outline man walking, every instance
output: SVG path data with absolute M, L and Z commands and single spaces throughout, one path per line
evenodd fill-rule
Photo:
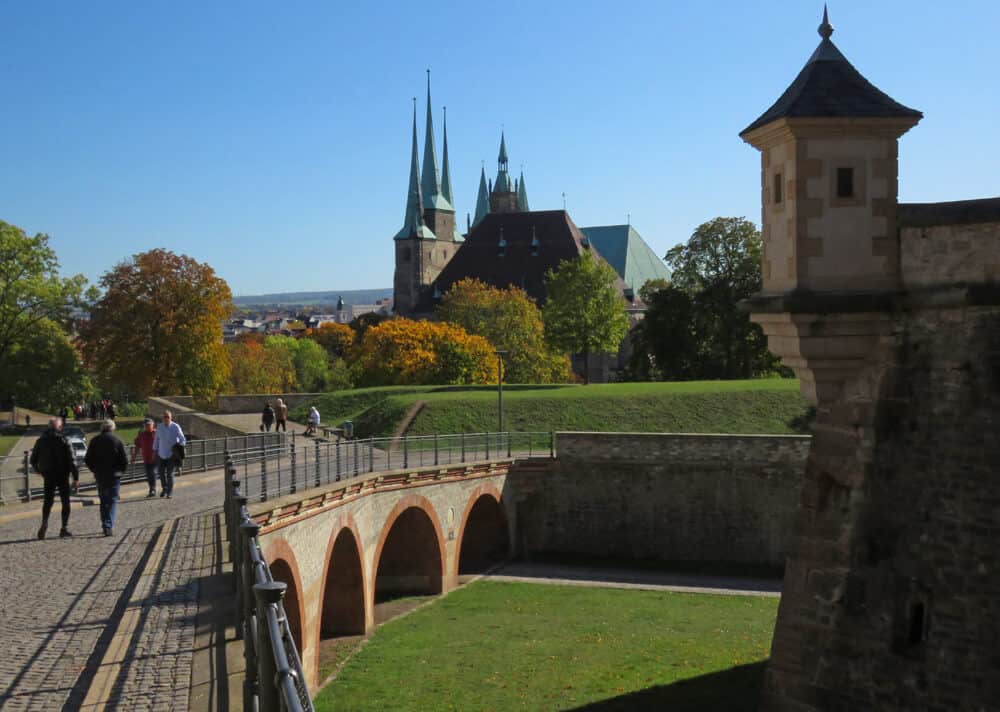
M 49 516 L 54 502 L 55 493 L 58 488 L 62 505 L 60 538 L 64 538 L 72 536 L 67 527 L 70 515 L 70 486 L 69 477 L 71 473 L 74 481 L 74 490 L 78 486 L 79 474 L 71 444 L 61 433 L 63 423 L 60 418 L 51 418 L 49 422 L 49 427 L 36 442 L 30 456 L 30 466 L 44 477 L 44 493 L 42 515 L 42 523 L 38 531 L 38 539 L 44 539 L 47 529 Z
M 177 423 L 172 421 L 172 412 L 164 411 L 161 424 L 156 429 L 153 446 L 157 456 L 157 461 L 161 485 L 160 497 L 172 498 L 174 480 L 173 473 L 175 465 L 175 459 L 174 450 L 175 446 L 183 446 L 187 443 L 181 428 Z
M 275 432 L 282 431 L 287 433 L 287 426 L 288 408 L 281 398 L 278 398 L 276 403 L 275 414 L 276 417 Z
M 275 412 L 269 403 L 265 403 L 264 409 L 263 409 L 261 422 L 263 431 L 270 432 L 270 430 L 275 418 Z
M 116 428 L 114 420 L 108 419 L 101 424 L 101 433 L 90 441 L 85 458 L 85 462 L 90 470 L 94 473 L 97 484 L 100 504 L 100 515 L 102 530 L 105 536 L 112 536 L 116 510 L 116 503 L 119 497 L 121 477 L 128 465 L 128 459 L 122 441 L 113 434 Z
M 156 452 L 153 445 L 155 434 L 155 424 L 152 418 L 145 418 L 143 429 L 138 433 L 134 441 L 132 456 L 133 464 L 138 450 L 142 456 L 148 488 L 147 498 L 156 497 L 156 485 L 157 467 Z

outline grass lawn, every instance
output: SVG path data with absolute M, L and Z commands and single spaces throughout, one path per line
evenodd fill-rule
M 9 454 L 19 440 L 21 435 L 0 435 L 0 456 L 4 456 Z
M 808 404 L 800 394 L 797 380 L 766 379 L 758 380 L 539 386 L 507 385 L 504 389 L 505 429 L 513 431 L 545 431 L 576 430 L 654 432 L 787 434 L 806 432 Z M 494 431 L 497 427 L 497 395 L 495 386 L 429 387 L 362 389 L 326 394 L 317 404 L 325 423 L 338 424 L 346 419 L 353 419 L 358 437 L 390 435 L 413 403 L 423 399 L 427 404 L 408 429 L 408 435 Z M 303 418 L 307 409 L 297 409 L 294 415 Z
M 755 710 L 778 605 L 777 598 L 703 595 L 478 581 L 379 629 L 370 642 L 348 661 L 338 677 L 315 697 L 316 710 L 567 710 L 591 704 L 590 709 Z

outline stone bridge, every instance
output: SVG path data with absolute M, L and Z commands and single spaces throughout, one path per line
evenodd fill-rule
M 288 584 L 285 607 L 311 689 L 317 684 L 320 640 L 328 636 L 370 633 L 376 623 L 376 603 L 402 595 L 439 594 L 455 588 L 461 575 L 477 573 L 518 553 L 570 553 L 617 557 L 752 563 L 781 569 L 810 438 L 794 436 L 711 436 L 648 434 L 559 433 L 557 458 L 512 458 L 371 474 L 250 506 L 251 515 L 261 525 L 260 544 L 274 577 Z

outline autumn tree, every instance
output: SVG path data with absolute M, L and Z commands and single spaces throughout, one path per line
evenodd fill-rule
M 328 354 L 332 358 L 344 358 L 354 343 L 355 337 L 355 332 L 349 325 L 333 322 L 327 322 L 314 329 L 307 330 L 305 337 L 318 343 Z
M 547 300 L 543 310 L 546 340 L 556 349 L 584 356 L 585 380 L 589 382 L 590 354 L 617 352 L 628 330 L 629 324 L 622 298 L 615 286 L 618 275 L 612 267 L 589 252 L 584 252 L 575 259 L 562 261 L 555 270 L 549 270 L 546 275 Z
M 49 236 L 41 234 L 30 237 L 19 227 L 0 221 L 0 371 L 11 367 L 5 361 L 17 345 L 24 348 L 37 328 L 45 322 L 64 327 L 69 320 L 71 309 L 80 303 L 86 281 L 82 275 L 65 278 L 59 276 L 59 265 L 55 252 L 49 245 Z
M 358 371 L 359 385 L 370 386 L 383 385 L 478 384 L 495 382 L 497 372 L 493 346 L 484 337 L 471 335 L 460 327 L 452 324 L 404 319 L 392 319 L 367 329 L 354 352 L 355 365 Z
M 469 333 L 484 337 L 497 348 L 508 352 L 505 362 L 505 380 L 514 383 L 547 383 L 568 381 L 570 374 L 569 362 L 565 354 L 552 351 L 544 337 L 544 326 L 540 310 L 524 290 L 514 287 L 500 289 L 473 278 L 466 278 L 453 285 L 435 311 L 441 321 L 457 324 Z
M 226 389 L 232 393 L 281 393 L 290 391 L 295 383 L 296 377 L 293 359 L 286 350 L 266 349 L 260 339 L 242 339 L 225 345 L 229 365 L 229 380 Z
M 232 310 L 231 292 L 225 281 L 208 265 L 163 249 L 156 249 L 135 255 L 107 272 L 99 281 L 105 292 L 93 307 L 90 320 L 81 331 L 85 356 L 105 384 L 122 384 L 136 394 L 191 394 L 203 397 L 216 394 L 227 381 L 228 360 L 221 340 L 220 325 Z

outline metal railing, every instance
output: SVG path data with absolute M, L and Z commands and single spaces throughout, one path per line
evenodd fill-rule
M 236 601 L 237 621 L 237 636 L 242 639 L 246 666 L 243 690 L 243 709 L 247 712 L 270 712 L 279 710 L 291 712 L 313 712 L 313 707 L 303 673 L 301 661 L 283 603 L 288 584 L 273 579 L 267 562 L 261 552 L 258 539 L 259 527 L 250 517 L 247 507 L 248 498 L 242 494 L 235 461 L 229 459 L 226 464 L 225 491 L 225 514 Z
M 299 438 L 296 442 L 255 447 L 230 452 L 241 476 L 243 494 L 253 501 L 265 501 L 313 487 L 331 484 L 363 475 L 397 470 L 478 462 L 485 460 L 524 457 L 554 457 L 554 432 L 504 432 L 500 433 L 475 433 L 344 440 L 332 440 Z
M 273 433 L 250 434 L 207 439 L 189 439 L 185 448 L 185 458 L 182 466 L 174 470 L 175 477 L 188 473 L 220 468 L 225 465 L 225 452 L 246 452 L 261 448 L 273 448 L 278 446 L 295 448 L 297 440 L 306 440 L 293 433 Z M 22 501 L 29 501 L 42 495 L 43 488 L 42 478 L 29 467 L 30 451 L 0 457 L 0 504 Z M 136 462 L 130 464 L 122 479 L 123 484 L 146 480 L 145 468 L 139 455 Z M 96 483 L 88 468 L 83 463 L 78 463 L 80 471 L 80 491 L 96 490 Z M 126 443 L 127 450 L 131 449 L 131 443 Z

